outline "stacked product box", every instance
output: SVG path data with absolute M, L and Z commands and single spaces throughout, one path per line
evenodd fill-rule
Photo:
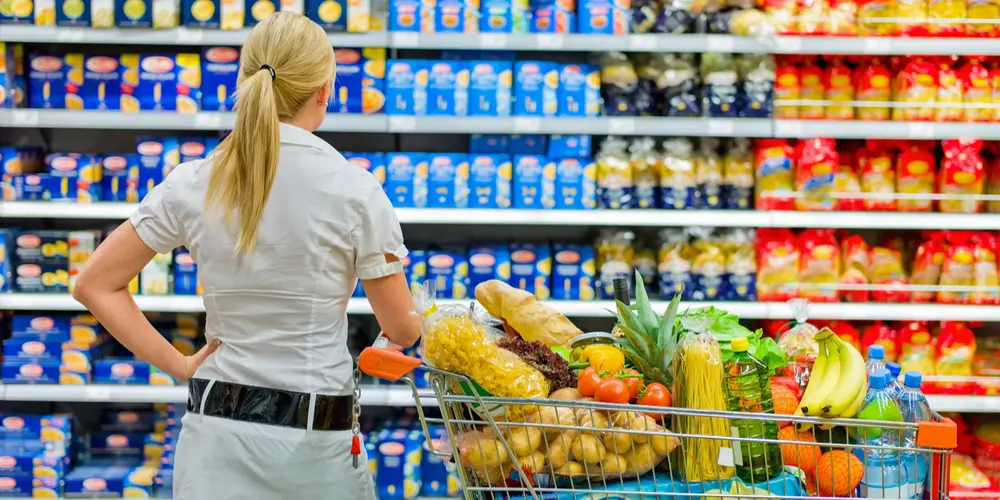
M 576 29 L 576 0 L 530 0 L 531 16 L 530 32 L 535 33 L 573 33 Z
M 0 42 L 0 109 L 7 108 L 19 108 L 27 106 L 23 45 L 19 44 Z
M 378 498 L 385 499 L 411 500 L 417 497 L 442 498 L 460 496 L 460 479 L 457 469 L 445 460 L 432 453 L 430 449 L 448 450 L 446 430 L 440 426 L 429 426 L 430 442 L 426 439 L 415 416 L 411 414 L 400 414 L 390 419 L 383 428 L 367 432 L 365 445 L 369 460 L 369 468 L 376 483 Z
M 389 7 L 389 30 L 400 32 L 446 33 L 476 33 L 480 31 L 480 0 L 390 0 Z
M 95 318 L 89 315 L 47 315 L 18 313 L 11 320 L 11 337 L 3 342 L 3 352 L 2 381 L 8 384 L 84 384 L 92 381 L 92 370 L 97 360 L 107 353 L 110 346 L 106 336 L 102 334 Z
M 60 415 L 37 415 L 4 414 L 0 416 L 0 497 L 60 498 L 63 494 L 63 487 L 69 466 L 71 445 L 73 438 L 71 417 Z
M 386 68 L 386 48 L 366 48 L 364 49 L 336 49 L 335 54 L 337 65 L 334 95 L 330 100 L 329 111 L 337 113 L 356 114 L 365 114 L 382 113 L 386 99 L 384 88 Z
M 580 0 L 577 11 L 577 32 L 583 34 L 626 35 L 631 31 L 631 25 L 630 0 Z

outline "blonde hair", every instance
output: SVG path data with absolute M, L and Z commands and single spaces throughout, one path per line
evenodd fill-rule
M 318 90 L 332 81 L 335 71 L 334 52 L 323 29 L 302 15 L 286 12 L 280 12 L 269 16 L 251 30 L 242 48 L 236 94 L 237 98 L 235 125 L 228 137 L 220 144 L 211 173 L 205 202 L 206 212 L 214 208 L 223 208 L 226 223 L 232 227 L 235 217 L 238 222 L 237 253 L 251 253 L 256 246 L 258 227 L 275 178 L 280 145 L 279 122 L 292 118 Z

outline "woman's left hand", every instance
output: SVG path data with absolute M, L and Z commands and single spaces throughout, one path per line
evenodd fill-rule
M 218 349 L 223 343 L 217 339 L 203 347 L 193 355 L 184 357 L 184 373 L 181 374 L 180 382 L 185 382 L 194 376 L 198 369 L 204 361 Z

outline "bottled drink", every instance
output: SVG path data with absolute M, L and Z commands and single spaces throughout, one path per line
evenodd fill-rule
M 869 377 L 870 378 L 875 371 L 882 368 L 885 368 L 884 355 L 884 347 L 880 345 L 874 344 L 868 347 L 868 359 L 866 363 L 866 371 Z
M 894 362 L 886 363 L 886 368 L 890 374 L 890 378 L 889 387 L 892 393 L 898 396 L 902 391 L 902 386 L 899 381 L 899 376 L 901 372 L 901 365 Z
M 774 414 L 773 403 L 767 366 L 747 352 L 749 342 L 744 338 L 732 339 L 731 345 L 734 356 L 723 365 L 726 378 L 724 387 L 729 411 L 759 414 L 765 413 Z M 734 448 L 736 475 L 747 484 L 761 483 L 777 477 L 783 468 L 779 445 L 771 443 L 739 441 Z M 764 439 L 776 440 L 778 433 L 777 422 L 749 419 L 733 419 L 731 424 L 741 438 Z
M 908 423 L 917 423 L 932 420 L 932 413 L 928 402 L 925 396 L 921 391 L 922 375 L 915 371 L 907 371 L 904 377 L 904 385 L 898 398 L 898 402 L 904 421 Z M 901 452 L 901 463 L 912 481 L 911 498 L 922 498 L 927 478 L 930 458 L 928 453 L 916 451 L 917 429 L 906 429 L 903 434 L 903 447 L 908 450 Z
M 910 498 L 908 485 L 910 484 L 905 468 L 901 466 L 899 452 L 895 448 L 900 447 L 900 433 L 895 430 L 872 427 L 859 427 L 859 444 L 877 447 L 862 449 L 864 473 L 860 487 L 861 497 L 888 499 Z M 863 420 L 903 422 L 902 415 L 889 389 L 890 374 L 886 368 L 878 368 L 869 378 L 869 390 L 865 397 L 857 418 Z

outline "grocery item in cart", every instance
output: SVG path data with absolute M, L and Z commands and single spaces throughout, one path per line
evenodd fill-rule
M 534 295 L 518 289 L 498 280 L 489 280 L 478 285 L 475 289 L 476 300 L 492 315 L 503 320 L 523 338 L 528 341 L 539 341 L 551 347 L 560 346 L 569 347 L 571 339 L 583 333 L 562 314 L 547 306 L 538 302 Z
M 747 352 L 749 344 L 746 338 L 738 338 L 731 341 L 733 357 L 724 363 L 725 381 L 724 387 L 727 399 L 728 409 L 735 412 L 754 413 L 774 413 L 770 381 L 768 377 L 769 367 Z M 747 442 L 736 442 L 734 451 L 740 458 L 736 463 L 736 476 L 750 485 L 777 477 L 783 468 L 779 456 L 780 451 L 777 444 Z M 777 439 L 778 427 L 777 422 L 751 419 L 733 419 L 734 431 L 742 438 L 767 439 Z
M 819 354 L 819 344 L 815 338 L 818 331 L 817 327 L 807 322 L 808 318 L 808 301 L 801 299 L 788 300 L 794 319 L 791 328 L 781 333 L 777 341 L 779 346 L 789 359 L 789 363 L 782 371 L 782 375 L 794 378 L 801 388 L 806 388 L 809 380 L 809 373 Z

